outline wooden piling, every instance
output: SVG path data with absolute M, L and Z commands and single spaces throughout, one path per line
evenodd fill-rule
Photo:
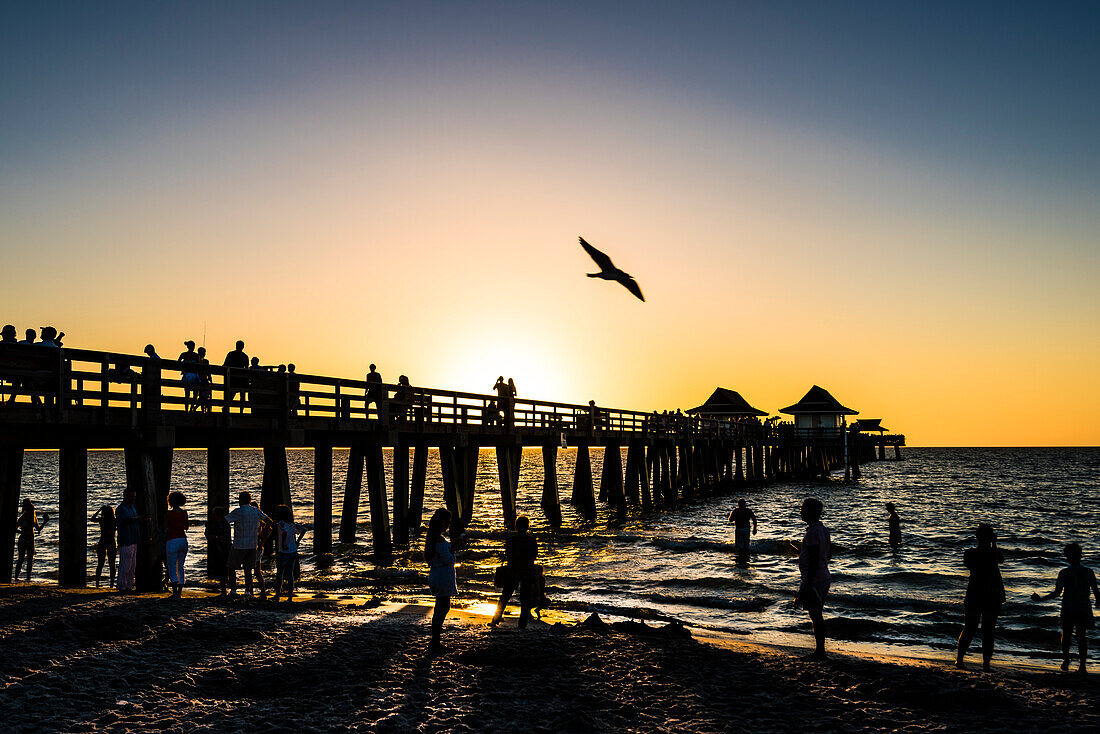
M 231 509 L 230 504 L 230 451 L 227 445 L 207 448 L 207 521 L 212 523 L 214 507 L 222 507 L 227 514 Z M 210 552 L 210 548 L 208 543 L 206 560 L 207 574 L 209 578 L 217 578 L 226 571 L 222 566 L 226 559 L 216 559 Z
M 652 489 L 655 479 L 658 466 L 655 460 L 656 448 L 652 446 L 647 447 L 643 444 L 640 449 L 641 453 L 639 459 L 639 481 L 641 493 L 641 505 L 643 513 L 650 511 L 653 505 L 653 498 Z
M 743 470 L 743 449 L 741 446 L 737 446 L 734 450 L 735 470 L 734 481 L 738 483 L 744 483 L 745 477 Z
M 637 506 L 640 501 L 640 488 L 644 462 L 644 445 L 641 439 L 631 439 L 627 446 L 627 455 L 625 467 L 625 481 L 624 492 L 626 500 L 632 505 Z M 643 457 L 640 462 L 639 457 Z
M 589 446 L 585 440 L 578 445 L 575 466 L 572 491 L 572 502 L 586 521 L 590 522 L 595 520 L 597 514 L 590 460 Z
M 59 572 L 58 581 L 61 586 L 72 587 L 85 587 L 87 582 L 87 531 L 88 521 L 87 476 L 88 472 L 87 451 L 86 447 L 64 446 L 59 450 L 59 545 L 58 550 Z
M 413 450 L 413 460 L 412 481 L 406 525 L 413 531 L 419 531 L 422 521 L 428 450 L 428 445 L 418 441 Z
M 395 544 L 403 545 L 409 543 L 409 528 L 408 524 L 409 506 L 409 446 L 406 440 L 399 438 L 394 447 L 392 457 L 392 478 L 393 486 L 392 499 L 393 539 Z
M 4 446 L 0 448 L 0 582 L 11 583 L 13 570 L 16 530 L 19 511 L 19 499 L 24 450 L 20 447 Z
M 611 443 L 604 448 L 603 465 L 601 475 L 601 486 L 606 488 L 607 501 L 615 508 L 617 520 L 622 521 L 626 516 L 626 505 L 623 480 L 621 452 L 620 447 L 616 444 Z
M 349 450 L 349 454 L 339 533 L 339 542 L 344 543 L 354 543 L 356 539 L 356 528 L 364 468 L 365 452 L 362 445 L 352 445 Z
M 147 516 L 148 520 L 138 522 L 139 535 L 136 563 L 136 590 L 158 592 L 163 590 L 163 577 L 161 557 L 162 549 L 157 541 L 157 536 L 163 511 L 159 510 L 153 455 L 151 449 L 144 447 L 129 447 L 124 450 L 128 488 L 136 493 L 136 509 L 139 516 Z
M 501 444 L 496 447 L 496 454 L 503 521 L 507 529 L 515 530 L 517 489 L 515 481 L 516 474 L 512 466 L 515 461 L 515 454 L 510 445 Z
M 901 449 L 900 445 L 896 444 L 895 443 L 894 448 L 895 460 L 901 460 L 902 458 Z
M 366 466 L 372 537 L 372 549 L 375 561 L 386 565 L 392 560 L 393 552 L 389 521 L 389 504 L 387 500 L 386 483 L 383 448 L 381 442 L 373 441 L 367 448 L 365 460 Z
M 319 557 L 332 553 L 332 520 L 333 454 L 332 446 L 327 445 L 314 446 L 314 524 L 312 536 L 314 554 Z
M 263 476 L 259 501 L 261 510 L 270 517 L 274 515 L 275 508 L 280 505 L 291 506 L 291 497 L 288 466 L 285 447 L 280 446 L 266 446 L 263 450 L 264 463 Z M 275 549 L 275 540 L 273 532 L 269 537 L 262 550 L 265 556 L 273 556 Z
M 561 527 L 562 517 L 557 478 L 557 454 L 558 444 L 552 441 L 542 446 L 544 477 L 541 507 L 544 515 L 552 528 L 557 529 Z

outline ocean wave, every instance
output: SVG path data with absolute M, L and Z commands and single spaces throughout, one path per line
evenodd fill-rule
M 654 603 L 672 605 L 692 606 L 701 608 L 718 609 L 746 612 L 760 612 L 774 604 L 776 600 L 769 598 L 734 598 L 715 595 L 673 595 L 656 593 L 648 595 L 647 599 Z
M 732 554 L 736 553 L 736 547 L 734 543 L 709 540 L 695 537 L 684 539 L 658 537 L 648 540 L 649 544 L 662 549 L 675 552 L 712 551 Z M 797 546 L 790 540 L 755 540 L 750 543 L 750 554 L 794 556 L 798 554 Z

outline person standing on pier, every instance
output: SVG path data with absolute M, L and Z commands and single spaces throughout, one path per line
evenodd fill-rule
M 824 603 L 830 588 L 831 576 L 828 564 L 831 558 L 831 540 L 829 530 L 822 524 L 823 504 L 817 498 L 806 498 L 801 506 L 800 515 L 807 524 L 798 559 L 801 583 L 796 602 L 806 609 L 811 619 L 815 641 L 815 651 L 807 659 L 821 660 L 826 658 L 825 644 L 826 630 L 823 615 Z
M 203 413 L 208 413 L 210 410 L 210 402 L 212 391 L 212 378 L 210 372 L 204 370 L 200 375 L 200 381 L 197 401 Z M 209 366 L 209 361 L 206 357 L 207 352 L 205 346 L 200 346 L 197 350 L 198 363 L 205 366 Z
M 984 523 L 978 525 L 975 534 L 978 544 L 977 548 L 965 550 L 964 565 L 971 571 L 964 603 L 965 623 L 959 638 L 955 668 L 966 670 L 964 658 L 979 624 L 981 628 L 983 660 L 983 669 L 989 672 L 994 648 L 994 633 L 997 620 L 1006 597 L 1005 590 L 999 567 L 1005 561 L 1002 552 L 997 548 L 995 531 L 991 525 Z
M 186 350 L 178 356 L 178 361 L 184 364 L 182 371 L 182 378 L 185 394 L 185 411 L 197 411 L 199 407 L 200 377 L 198 373 L 188 370 L 187 365 L 200 363 L 201 359 L 195 350 L 196 344 L 192 339 L 184 342 Z
M 101 574 L 105 563 L 109 561 L 109 587 L 114 587 L 116 574 L 116 561 L 117 547 L 115 535 L 116 530 L 115 511 L 110 505 L 103 505 L 91 518 L 92 522 L 98 522 L 100 529 L 100 537 L 96 545 L 97 561 L 97 567 L 95 577 L 95 584 L 96 588 L 100 587 Z
M 1087 674 L 1087 630 L 1095 628 L 1090 593 L 1095 597 L 1096 605 L 1100 608 L 1100 592 L 1094 571 L 1081 564 L 1083 552 L 1079 544 L 1071 543 L 1065 546 L 1064 554 L 1069 565 L 1058 574 L 1054 591 L 1043 595 L 1036 593 L 1032 595 L 1032 601 L 1043 601 L 1061 596 L 1061 646 L 1063 655 L 1062 672 L 1068 672 L 1070 665 L 1070 648 L 1073 635 L 1077 635 L 1079 662 L 1078 673 Z
M 757 517 L 752 509 L 748 508 L 745 498 L 740 498 L 736 507 L 730 514 L 728 520 L 735 524 L 735 551 L 739 559 L 747 558 L 750 548 L 750 535 L 757 534 Z
M 225 516 L 225 520 L 233 529 L 233 544 L 229 554 L 228 568 L 230 596 L 236 595 L 237 582 L 235 573 L 238 568 L 243 568 L 245 579 L 245 592 L 247 596 L 252 596 L 253 573 L 257 563 L 257 545 L 260 522 L 272 522 L 270 518 L 257 507 L 252 506 L 252 494 L 246 490 L 239 493 L 239 506 Z
M 890 502 L 885 504 L 888 512 L 889 536 L 889 543 L 892 549 L 896 549 L 900 547 L 902 542 L 902 537 L 900 527 L 901 521 L 894 503 Z
M 365 392 L 366 397 L 364 409 L 369 418 L 369 407 L 373 402 L 380 417 L 382 412 L 382 401 L 384 398 L 384 391 L 382 387 L 383 381 L 382 376 L 377 371 L 377 366 L 373 363 L 369 365 L 369 371 L 365 378 L 365 380 L 369 385 Z
M 503 376 L 499 376 L 493 387 L 498 397 L 497 404 L 503 415 L 503 427 L 507 430 L 514 426 L 514 399 L 517 393 L 514 381 L 510 378 L 505 382 Z
M 248 383 L 248 377 L 239 371 L 248 369 L 250 362 L 248 355 L 244 351 L 245 344 L 243 340 L 238 340 L 235 345 L 235 349 L 227 354 L 223 363 L 227 370 L 224 398 L 223 412 L 229 412 L 234 397 L 239 393 L 243 403 L 245 399 L 245 393 Z M 243 405 L 240 409 L 243 413 Z
M 119 564 L 117 580 L 118 591 L 123 593 L 135 591 L 137 546 L 141 536 L 139 523 L 148 520 L 148 516 L 139 516 L 135 504 L 137 497 L 136 491 L 132 489 L 126 489 L 124 493 L 124 501 L 116 508 L 115 515 L 118 539 L 117 544 L 119 559 Z

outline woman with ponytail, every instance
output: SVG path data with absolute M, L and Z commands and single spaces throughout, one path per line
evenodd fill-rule
M 444 620 L 451 607 L 451 597 L 457 594 L 457 587 L 455 569 L 455 552 L 465 536 L 460 534 L 456 543 L 447 541 L 443 534 L 451 522 L 451 514 L 447 509 L 441 508 L 436 510 L 428 525 L 425 543 L 424 556 L 430 567 L 428 582 L 431 592 L 435 597 L 430 648 L 434 653 L 446 650 L 439 640 Z

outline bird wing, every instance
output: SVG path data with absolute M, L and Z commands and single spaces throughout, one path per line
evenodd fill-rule
M 601 271 L 612 271 L 616 269 L 609 257 L 585 241 L 583 237 L 578 237 L 579 241 L 581 245 L 594 261 Z
M 619 278 L 619 282 L 628 290 L 640 300 L 645 303 L 645 299 L 639 286 L 633 277 L 623 273 L 623 276 Z

